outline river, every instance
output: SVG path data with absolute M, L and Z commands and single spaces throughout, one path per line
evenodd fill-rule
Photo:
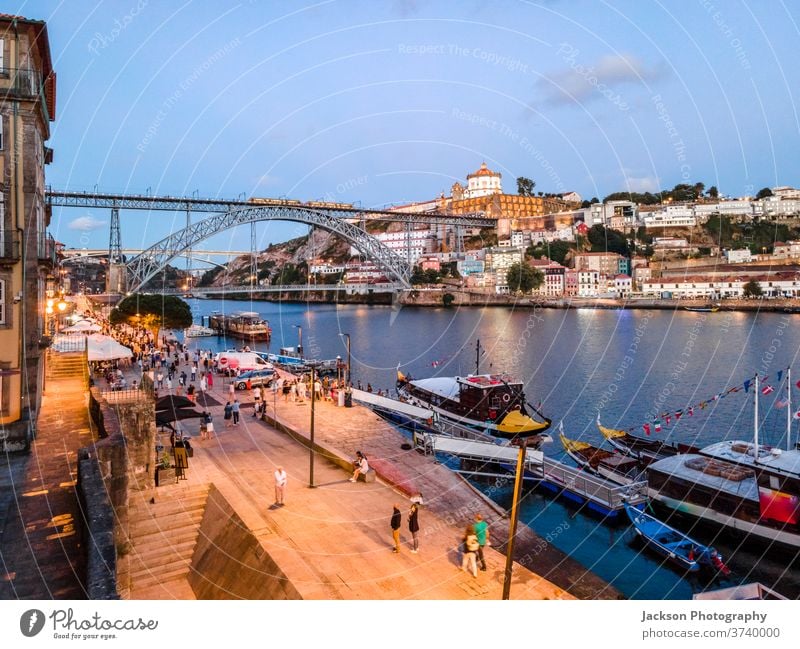
M 601 445 L 602 439 L 594 424 L 599 412 L 603 424 L 643 434 L 642 425 L 667 412 L 673 415 L 669 424 L 660 416 L 665 429 L 652 437 L 701 445 L 728 439 L 751 439 L 753 434 L 753 389 L 736 391 L 714 401 L 713 396 L 740 385 L 758 371 L 776 391 L 760 398 L 760 442 L 786 448 L 786 409 L 774 408 L 775 401 L 786 397 L 776 374 L 795 364 L 800 350 L 800 333 L 791 314 L 582 309 L 570 310 L 487 308 L 442 309 L 355 305 L 250 302 L 191 299 L 195 321 L 215 311 L 253 310 L 271 322 L 273 342 L 256 347 L 275 351 L 282 346 L 297 346 L 300 326 L 305 356 L 323 359 L 347 356 L 344 333 L 351 335 L 352 379 L 375 389 L 393 389 L 397 366 L 414 377 L 457 375 L 476 372 L 476 339 L 481 341 L 480 371 L 506 372 L 524 381 L 527 398 L 556 422 L 562 422 L 567 436 Z M 553 543 L 631 597 L 639 599 L 685 599 L 704 585 L 685 578 L 633 543 L 627 526 L 611 527 L 535 492 L 527 494 L 521 515 L 541 536 L 550 535 Z M 758 580 L 793 598 L 800 597 L 800 577 L 797 558 L 771 550 L 744 547 L 714 530 L 698 529 L 691 532 L 699 541 L 712 542 L 730 562 L 736 582 Z M 192 344 L 220 351 L 242 343 L 215 338 L 198 339 Z M 508 507 L 511 487 L 492 490 L 494 499 Z M 558 441 L 543 448 L 548 455 L 564 456 Z M 800 390 L 794 389 L 794 410 L 800 410 Z M 798 421 L 793 419 L 792 444 L 797 440 Z M 682 408 L 686 412 L 677 422 L 673 414 Z M 687 406 L 695 405 L 690 417 Z

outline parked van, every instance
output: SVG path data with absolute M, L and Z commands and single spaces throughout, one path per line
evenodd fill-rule
M 217 364 L 218 371 L 228 374 L 233 369 L 243 372 L 259 369 L 271 369 L 273 366 L 256 353 L 252 352 L 227 352 L 219 352 L 215 357 Z

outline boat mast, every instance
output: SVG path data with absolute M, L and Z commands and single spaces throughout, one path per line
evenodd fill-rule
M 481 340 L 477 339 L 476 344 L 476 367 L 475 374 L 478 375 L 480 374 L 479 368 L 480 364 L 480 341 Z
M 787 370 L 787 426 L 786 430 L 787 440 L 787 451 L 791 450 L 791 425 L 793 413 L 792 411 L 791 390 L 791 370 L 790 366 Z
M 755 376 L 754 405 L 754 463 L 758 463 L 759 451 L 759 436 L 758 413 L 759 380 L 758 372 Z

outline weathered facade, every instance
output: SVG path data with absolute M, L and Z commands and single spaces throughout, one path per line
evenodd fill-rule
M 55 117 L 55 74 L 52 68 L 46 23 L 7 15 L 0 18 L 0 157 L 3 175 L 0 196 L 0 448 L 17 451 L 27 447 L 34 432 L 44 378 L 43 353 L 48 315 L 45 311 L 48 282 L 53 279 L 56 254 L 54 242 L 46 233 L 50 215 L 45 204 L 44 166 L 52 160 L 52 151 L 44 145 L 50 137 L 50 123 Z

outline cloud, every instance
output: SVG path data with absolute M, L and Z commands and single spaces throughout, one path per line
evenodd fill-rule
M 68 225 L 68 228 L 72 230 L 86 231 L 99 230 L 106 227 L 107 221 L 102 219 L 98 219 L 92 216 L 87 215 L 73 219 Z
M 634 177 L 630 176 L 626 176 L 624 180 L 626 190 L 630 192 L 635 192 L 640 193 L 649 192 L 654 193 L 660 190 L 658 178 L 654 176 Z
M 536 88 L 545 104 L 557 105 L 581 103 L 603 98 L 620 105 L 619 88 L 624 85 L 653 83 L 666 76 L 666 70 L 663 65 L 648 66 L 635 56 L 628 54 L 605 55 L 594 61 L 583 60 L 579 50 L 565 43 L 559 45 L 558 53 L 568 66 L 551 73 L 536 83 Z

